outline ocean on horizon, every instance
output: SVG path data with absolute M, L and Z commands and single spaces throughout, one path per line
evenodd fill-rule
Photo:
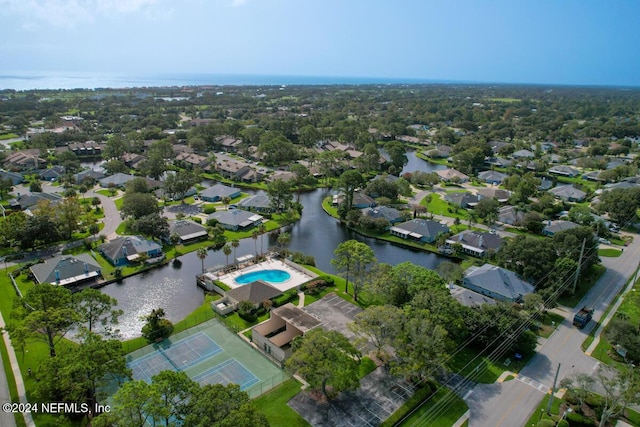
M 442 83 L 447 82 L 421 79 L 355 77 L 260 75 L 202 74 L 164 74 L 141 76 L 104 73 L 57 72 L 12 72 L 0 73 L 0 90 L 66 89 L 129 88 L 155 87 L 197 86 L 210 85 L 214 86 L 271 85 L 320 85 L 383 84 L 409 84 Z

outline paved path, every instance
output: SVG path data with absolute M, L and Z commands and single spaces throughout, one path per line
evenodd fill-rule
M 27 403 L 26 393 L 20 369 L 17 360 L 14 349 L 11 344 L 8 333 L 4 329 L 5 325 L 3 317 L 0 312 L 0 328 L 2 328 L 2 335 L 7 351 L 15 380 L 20 403 Z M 4 369 L 0 369 L 0 403 L 11 402 L 7 384 L 7 379 Z M 13 414 L 0 411 L 0 426 L 5 427 L 11 427 L 16 426 L 15 419 Z M 23 414 L 27 427 L 36 427 L 30 412 Z

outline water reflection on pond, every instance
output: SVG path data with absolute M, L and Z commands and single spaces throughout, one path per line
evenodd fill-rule
M 130 277 L 121 282 L 108 285 L 100 290 L 119 300 L 119 306 L 125 313 L 119 326 L 123 339 L 138 336 L 144 323 L 140 318 L 150 313 L 152 309 L 162 307 L 172 322 L 180 321 L 204 302 L 204 292 L 195 285 L 195 275 L 201 272 L 202 265 L 195 252 L 179 257 L 179 263 L 172 263 L 137 276 Z M 430 268 L 434 268 L 445 259 L 435 254 L 408 249 L 361 236 L 347 229 L 325 213 L 322 209 L 321 201 L 332 193 L 328 190 L 321 189 L 302 194 L 300 200 L 304 207 L 302 219 L 287 229 L 293 236 L 288 249 L 314 256 L 317 268 L 334 274 L 334 269 L 330 262 L 333 257 L 333 251 L 341 242 L 351 239 L 356 239 L 369 245 L 374 251 L 378 261 L 388 263 L 393 265 L 407 261 Z M 275 246 L 277 237 L 271 234 L 255 241 L 250 238 L 242 240 L 234 253 L 238 257 L 256 252 L 271 246 Z M 227 259 L 219 247 L 217 250 L 210 249 L 204 262 L 205 267 L 225 264 Z M 422 171 L 434 166 L 414 156 L 409 157 L 412 165 L 420 165 Z M 233 253 L 228 259 L 233 260 Z

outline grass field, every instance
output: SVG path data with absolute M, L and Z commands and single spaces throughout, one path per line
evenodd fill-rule
M 618 257 L 621 255 L 622 251 L 617 249 L 611 248 L 604 248 L 598 250 L 598 255 L 601 257 Z

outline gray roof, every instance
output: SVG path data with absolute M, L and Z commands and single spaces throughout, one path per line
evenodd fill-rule
M 205 189 L 200 192 L 200 197 L 205 197 L 212 198 L 219 197 L 217 198 L 229 197 L 240 192 L 240 190 L 236 188 L 231 187 L 221 184 L 216 184 L 211 187 Z
M 135 176 L 133 175 L 122 173 L 116 173 L 116 174 L 102 178 L 99 182 L 102 187 L 107 187 L 111 184 L 115 185 L 116 187 L 120 187 L 125 185 L 129 181 L 135 179 Z
M 512 157 L 515 158 L 531 158 L 535 157 L 534 153 L 528 150 L 524 149 L 523 150 L 519 150 L 512 153 Z
M 263 218 L 263 217 L 255 213 L 250 212 L 239 209 L 233 209 L 229 210 L 223 211 L 218 211 L 213 213 L 208 216 L 208 219 L 214 219 L 218 220 L 222 224 L 232 226 L 244 227 L 248 226 L 257 221 Z
M 305 332 L 321 325 L 322 323 L 317 319 L 303 310 L 290 303 L 288 303 L 283 306 L 271 310 L 273 314 L 281 318 L 302 332 L 305 333 Z
M 248 301 L 254 304 L 258 304 L 266 300 L 269 300 L 282 294 L 283 292 L 261 280 L 258 280 L 236 288 L 226 292 L 225 295 L 238 302 L 244 301 Z
M 79 281 L 93 277 L 97 277 L 100 273 L 101 269 L 100 265 L 89 254 L 79 254 L 74 256 L 67 255 L 57 256 L 47 260 L 43 263 L 34 265 L 30 268 L 38 283 L 48 283 L 65 285 L 66 284 L 72 284 Z
M 98 181 L 104 178 L 105 178 L 105 174 L 102 172 L 89 169 L 82 171 L 74 175 L 74 177 L 77 183 L 81 183 L 85 178 L 91 178 Z
M 469 283 L 479 288 L 485 289 L 491 292 L 505 297 L 505 299 L 513 301 L 519 300 L 525 295 L 535 291 L 535 287 L 519 277 L 514 272 L 491 264 L 485 264 L 480 267 L 471 267 L 465 271 L 464 283 Z
M 368 216 L 372 218 L 383 218 L 389 221 L 395 220 L 401 217 L 401 212 L 394 208 L 384 206 L 378 207 L 370 208 L 372 207 L 362 209 L 363 215 Z
M 494 233 L 466 230 L 447 239 L 447 242 L 452 243 L 459 243 L 470 248 L 484 251 L 489 250 L 497 251 L 503 243 L 503 239 L 498 235 Z
M 640 184 L 632 182 L 626 181 L 621 181 L 621 182 L 606 184 L 604 185 L 605 190 L 622 189 L 636 188 L 640 187 Z
M 574 222 L 563 220 L 557 220 L 555 221 L 549 221 L 545 227 L 543 228 L 543 232 L 557 233 L 562 231 L 569 230 L 580 226 Z
M 113 260 L 129 257 L 141 253 L 147 253 L 153 250 L 161 249 L 161 246 L 157 243 L 153 241 L 145 239 L 139 236 L 122 236 L 99 246 L 100 251 Z
M 10 205 L 18 207 L 21 209 L 26 209 L 36 205 L 39 201 L 44 200 L 51 202 L 53 204 L 57 203 L 62 200 L 62 196 L 56 193 L 49 193 L 36 192 L 24 194 L 15 199 L 10 199 Z
M 262 192 L 246 198 L 242 200 L 238 203 L 238 206 L 244 208 L 258 208 L 267 209 L 272 207 L 270 198 L 266 193 Z
M 488 187 L 486 188 L 481 188 L 477 190 L 477 194 L 485 198 L 493 198 L 499 200 L 506 200 L 510 198 L 512 192 L 494 187 Z
M 586 197 L 586 192 L 576 188 L 570 184 L 565 185 L 560 185 L 553 188 L 548 191 L 555 196 L 560 198 L 567 199 L 571 198 L 576 200 L 580 200 Z
M 492 298 L 478 293 L 460 286 L 454 285 L 450 285 L 449 288 L 451 295 L 461 304 L 468 307 L 478 306 L 484 304 L 488 304 L 493 305 L 498 304 L 496 300 Z
M 391 229 L 397 231 L 401 230 L 407 232 L 417 234 L 421 236 L 431 237 L 435 237 L 441 234 L 449 232 L 449 228 L 444 224 L 432 220 L 412 219 L 412 220 L 398 224 Z
M 24 180 L 24 176 L 18 173 L 8 171 L 0 170 L 0 178 L 5 179 L 11 179 L 13 185 L 21 184 Z
M 490 181 L 501 182 L 506 179 L 508 175 L 497 171 L 491 170 L 487 170 L 489 171 L 485 171 L 478 173 L 478 178 L 479 178 L 484 181 Z
M 445 200 L 449 201 L 449 202 L 465 208 L 469 206 L 472 206 L 478 203 L 479 199 L 477 195 L 467 192 L 455 192 L 453 193 L 447 193 L 445 196 Z
M 193 221 L 192 220 L 181 220 L 177 220 L 169 222 L 169 236 L 176 234 L 182 239 L 186 240 L 198 237 L 208 235 L 207 231 L 205 227 Z
M 579 170 L 569 166 L 563 165 L 558 165 L 549 169 L 548 172 L 562 175 L 575 176 L 579 175 L 580 171 Z
M 524 217 L 524 211 L 520 210 L 514 206 L 504 206 L 498 209 L 498 220 L 501 222 L 515 224 L 521 221 Z

